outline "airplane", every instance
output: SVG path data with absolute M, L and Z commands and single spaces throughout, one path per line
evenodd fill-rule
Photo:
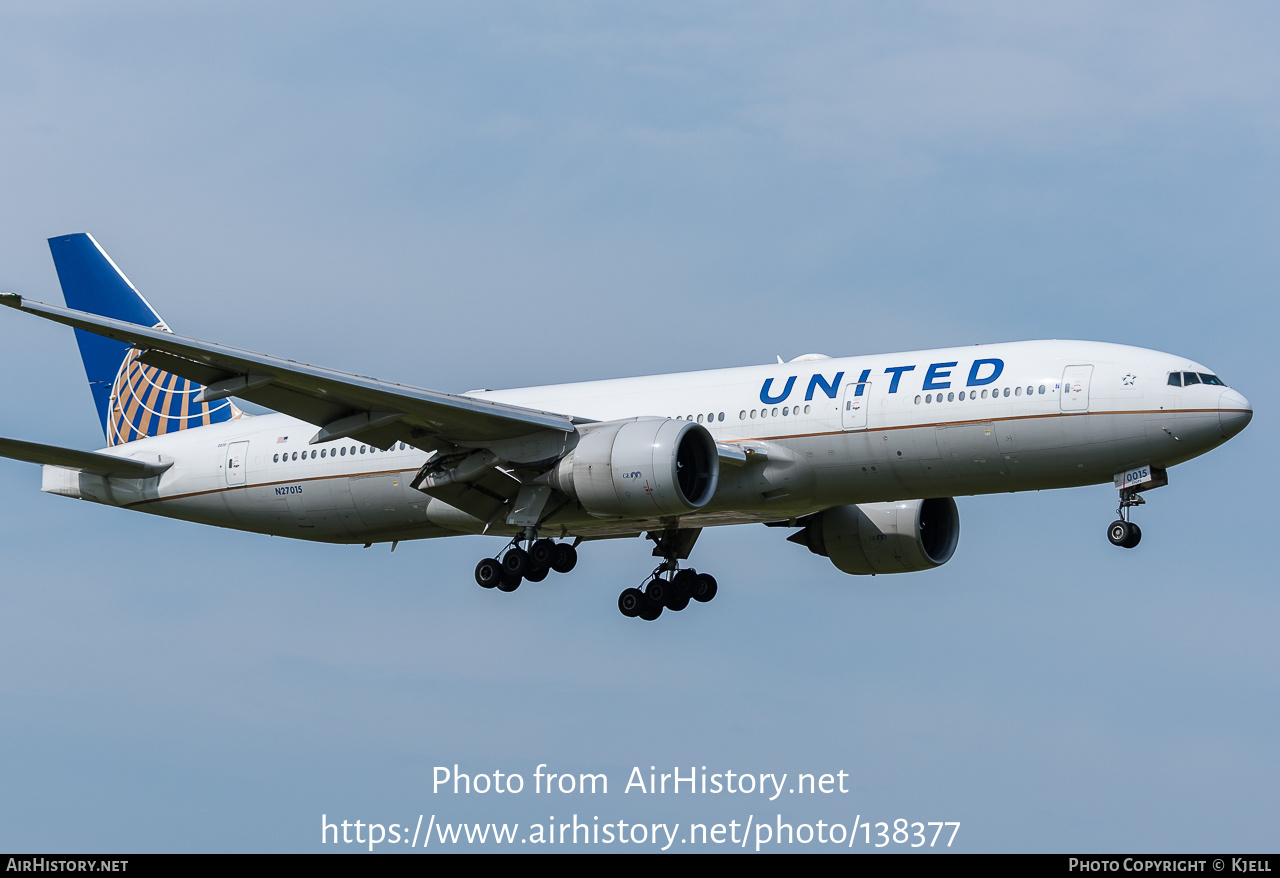
M 1111 544 L 1134 549 L 1142 534 L 1130 515 L 1146 491 L 1168 484 L 1168 468 L 1207 452 L 1242 431 L 1252 418 L 1250 402 L 1207 367 L 1182 357 L 1126 345 L 1079 341 L 1028 341 L 834 359 L 817 353 L 776 364 L 495 391 L 447 393 L 346 373 L 174 334 L 90 234 L 81 233 L 48 239 L 66 308 L 2 292 L 0 304 L 73 328 L 107 445 L 93 452 L 0 438 L 0 456 L 41 464 L 43 492 L 217 526 L 307 540 L 365 545 L 466 534 L 497 535 L 505 547 L 475 567 L 477 584 L 504 592 L 572 569 L 584 541 L 646 535 L 659 562 L 639 587 L 624 588 L 617 603 L 624 616 L 649 620 L 716 597 L 717 580 L 684 564 L 705 527 L 752 523 L 793 529 L 787 538 L 855 576 L 910 572 L 936 568 L 952 559 L 959 541 L 958 496 L 1113 483 L 1119 495 L 1118 518 L 1107 527 Z M 274 413 L 249 415 L 232 398 L 258 403 Z

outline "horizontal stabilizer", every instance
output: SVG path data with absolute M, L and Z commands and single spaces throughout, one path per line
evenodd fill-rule
M 90 452 L 0 437 L 0 456 L 37 464 L 58 466 L 109 477 L 142 478 L 158 476 L 172 465 L 172 461 L 151 463 L 94 452 Z

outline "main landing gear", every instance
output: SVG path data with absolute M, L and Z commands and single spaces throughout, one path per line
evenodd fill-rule
M 710 601 L 716 596 L 718 589 L 716 579 L 707 573 L 698 574 L 694 569 L 677 569 L 675 561 L 661 563 L 655 570 L 643 590 L 634 587 L 623 590 L 618 599 L 618 606 L 621 613 L 630 618 L 638 617 L 647 621 L 657 620 L 665 608 L 677 612 L 684 610 L 693 601 L 704 603 Z
M 575 547 L 568 543 L 558 543 L 550 539 L 535 539 L 523 537 L 528 549 L 520 547 L 522 537 L 516 537 L 498 558 L 484 558 L 478 564 L 475 571 L 476 582 L 483 588 L 495 588 L 504 592 L 514 592 L 523 581 L 540 582 L 552 571 L 559 573 L 569 573 L 577 564 L 577 553 Z
M 657 619 L 666 608 L 674 612 L 683 611 L 693 600 L 702 603 L 712 601 L 718 590 L 716 579 L 707 573 L 700 574 L 692 569 L 680 569 L 679 562 L 687 559 L 701 529 L 684 528 L 669 528 L 659 532 L 651 532 L 646 536 L 655 543 L 653 555 L 664 559 L 653 571 L 643 589 L 634 587 L 626 589 L 618 596 L 618 608 L 624 616 L 652 621 Z

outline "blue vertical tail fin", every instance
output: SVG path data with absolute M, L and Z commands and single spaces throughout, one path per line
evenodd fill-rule
M 78 329 L 74 331 L 108 447 L 143 438 L 237 418 L 243 414 L 228 399 L 202 405 L 193 401 L 202 386 L 139 361 L 141 352 L 126 344 Z M 70 308 L 170 332 L 158 314 L 90 235 L 82 233 L 48 239 L 66 304 Z

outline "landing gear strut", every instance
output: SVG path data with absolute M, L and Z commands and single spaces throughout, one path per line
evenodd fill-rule
M 715 578 L 708 574 L 700 574 L 689 568 L 680 568 L 679 561 L 687 558 L 701 530 L 671 528 L 662 532 L 648 534 L 656 545 L 653 554 L 664 559 L 651 573 L 643 589 L 634 587 L 626 589 L 619 595 L 618 606 L 621 613 L 630 618 L 638 617 L 648 621 L 656 620 L 666 608 L 676 613 L 685 610 L 691 601 L 708 602 L 714 598 L 718 590 Z
M 475 571 L 476 582 L 483 588 L 496 588 L 505 592 L 515 591 L 523 581 L 540 582 L 552 571 L 559 573 L 569 573 L 577 564 L 577 553 L 573 544 L 556 542 L 550 539 L 535 539 L 535 534 L 527 532 L 521 536 L 514 538 L 497 558 L 484 558 L 478 564 Z M 522 540 L 528 548 L 521 548 Z

